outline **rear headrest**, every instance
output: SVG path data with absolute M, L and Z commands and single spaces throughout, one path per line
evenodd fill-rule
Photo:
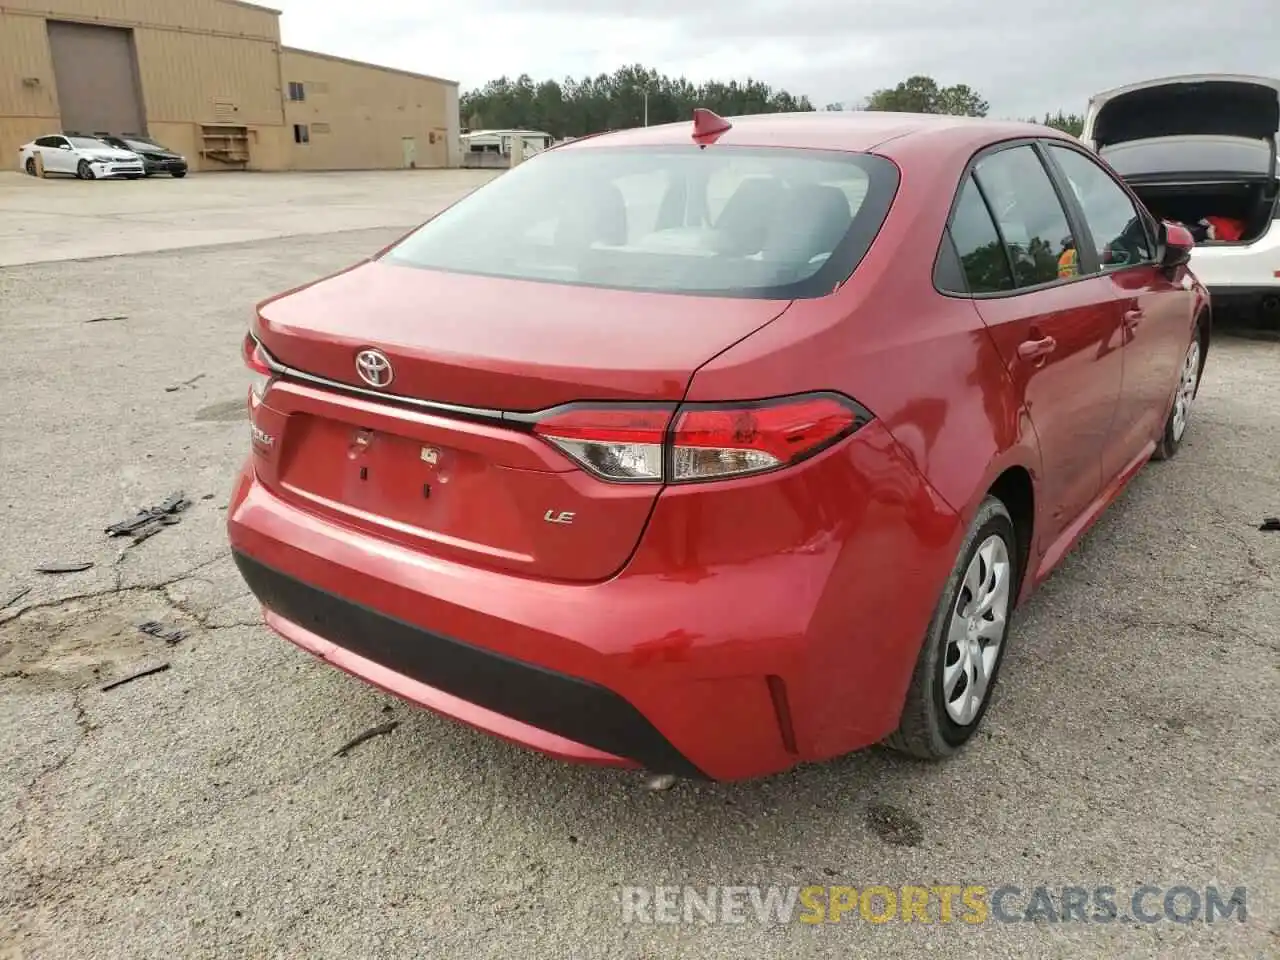
M 619 188 L 609 181 L 588 180 L 570 198 L 567 209 L 556 227 L 555 242 L 559 247 L 584 248 L 594 243 L 621 245 L 627 243 L 627 211 L 624 198 Z
M 771 177 L 753 177 L 743 181 L 729 198 L 716 221 L 715 227 L 718 235 L 717 251 L 736 256 L 747 256 L 758 253 L 763 249 L 770 224 L 775 219 L 784 196 L 784 190 L 780 181 Z
M 789 191 L 787 201 L 772 224 L 764 251 L 766 259 L 804 264 L 817 255 L 831 253 L 847 233 L 852 223 L 852 214 L 846 194 L 835 186 L 810 184 L 796 187 Z

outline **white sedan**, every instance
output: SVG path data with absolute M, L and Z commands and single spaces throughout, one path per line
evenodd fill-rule
M 39 138 L 19 148 L 21 169 L 33 176 L 37 174 L 36 155 L 41 158 L 46 173 L 73 175 L 86 180 L 109 178 L 139 179 L 145 175 L 143 160 L 135 153 L 116 148 L 97 138 L 73 135 L 52 135 Z

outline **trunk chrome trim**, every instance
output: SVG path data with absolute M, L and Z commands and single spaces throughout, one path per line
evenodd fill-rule
M 474 407 L 420 399 L 400 394 L 377 391 L 311 374 L 280 362 L 254 337 L 269 369 L 277 376 L 330 389 L 335 391 L 378 400 L 430 412 L 492 422 L 527 423 L 527 414 L 513 414 L 500 410 Z

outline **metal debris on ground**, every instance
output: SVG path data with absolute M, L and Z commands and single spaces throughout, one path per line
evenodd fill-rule
M 340 757 L 346 756 L 353 749 L 363 743 L 376 737 L 391 734 L 399 725 L 399 721 L 392 721 L 369 729 L 353 738 L 337 750 L 334 755 Z
M 142 678 L 164 672 L 170 670 L 170 664 L 166 662 L 134 673 L 106 684 L 101 687 L 101 692 L 106 692 L 118 687 Z
M 0 600 L 0 610 L 6 609 L 14 605 L 31 591 L 31 587 L 25 587 L 8 596 L 9 597 Z
M 143 633 L 164 641 L 170 645 L 176 644 L 187 638 L 187 633 L 179 629 L 166 629 L 163 624 L 157 621 L 148 621 L 139 625 L 138 629 Z
M 165 392 L 175 392 L 185 387 L 192 386 L 207 375 L 202 373 L 189 379 L 173 385 L 165 387 Z
M 652 792 L 665 792 L 675 787 L 678 781 L 676 776 L 667 774 L 649 776 L 646 780 L 645 785 L 646 789 Z
M 1280 517 L 1269 517 L 1264 519 L 1259 528 L 1260 531 L 1265 531 L 1269 532 L 1280 531 Z
M 171 495 L 160 504 L 140 511 L 134 517 L 107 527 L 105 532 L 111 537 L 132 536 L 135 543 L 140 542 L 155 534 L 165 526 L 169 526 L 179 522 L 181 513 L 191 506 L 191 501 L 180 491 Z
M 127 315 L 116 315 L 114 316 L 105 316 L 92 318 L 85 321 L 85 323 L 94 323 L 119 321 L 128 319 Z
M 93 567 L 94 563 L 90 561 L 74 561 L 63 563 L 49 563 L 36 568 L 36 572 L 47 574 L 62 574 L 80 572 L 87 570 Z

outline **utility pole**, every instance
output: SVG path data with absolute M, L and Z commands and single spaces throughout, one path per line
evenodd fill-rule
M 643 88 L 644 104 L 644 126 L 649 127 L 649 90 L 647 85 Z

